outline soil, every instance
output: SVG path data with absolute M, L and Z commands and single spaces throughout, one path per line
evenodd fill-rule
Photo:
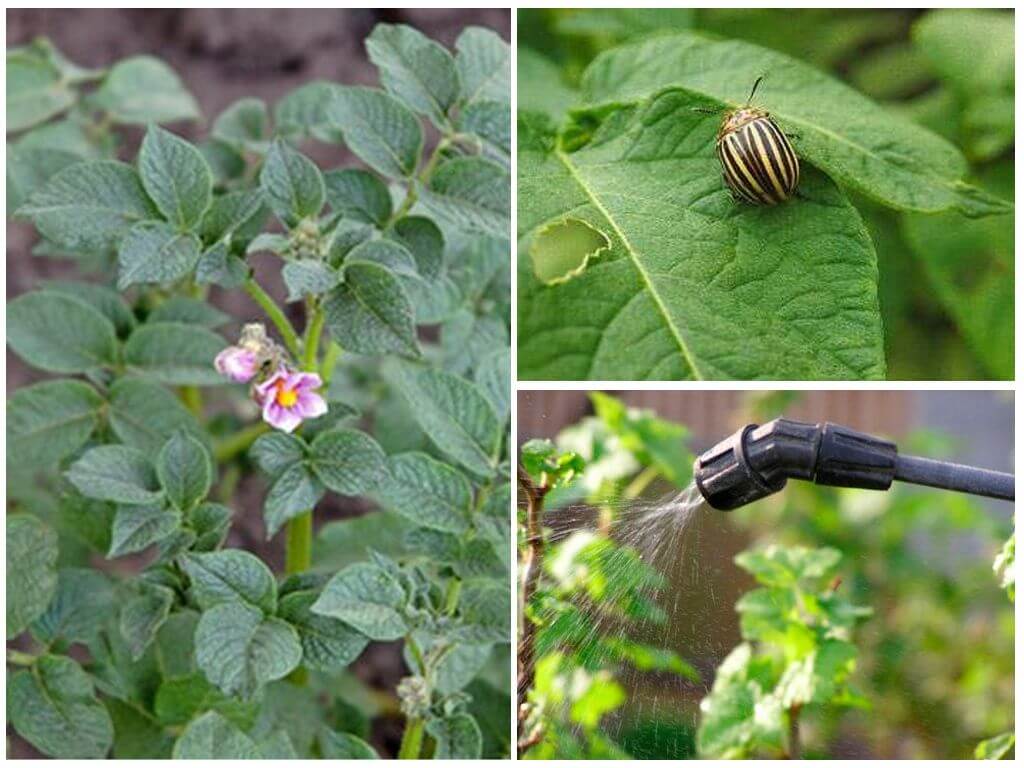
M 158 56 L 172 65 L 199 103 L 208 122 L 236 99 L 253 95 L 271 104 L 297 86 L 318 78 L 353 84 L 377 84 L 377 73 L 364 54 L 363 41 L 377 22 L 408 23 L 450 48 L 463 28 L 471 24 L 488 27 L 510 40 L 510 11 L 493 9 L 16 9 L 6 11 L 8 47 L 45 35 L 73 62 L 90 67 L 104 67 L 124 57 L 143 53 Z M 33 288 L 43 279 L 80 278 L 74 266 L 62 261 L 32 257 L 30 250 L 36 238 L 30 225 L 7 222 L 7 298 L 11 298 Z M 281 537 L 266 543 L 260 512 L 266 488 L 262 478 L 250 475 L 240 484 L 230 505 L 237 511 L 228 545 L 254 551 L 278 568 L 282 565 Z M 373 643 L 351 669 L 367 686 L 391 692 L 405 671 L 398 644 Z M 333 498 L 316 509 L 319 523 L 363 514 L 368 507 L 364 502 Z M 394 719 L 374 722 L 372 740 L 384 755 L 395 754 L 401 734 L 401 721 Z M 214 291 L 212 301 L 236 318 L 255 317 L 259 309 L 241 294 Z M 42 377 L 7 352 L 7 386 L 9 391 Z M 279 300 L 285 295 L 274 265 L 267 260 L 255 264 L 258 277 Z M 309 152 L 317 161 L 330 167 L 352 160 L 343 148 L 319 146 Z M 39 756 L 26 743 L 10 732 L 9 757 Z M 180 124 L 173 129 L 189 138 L 205 134 L 207 126 Z M 132 152 L 141 135 L 131 132 L 125 151 Z M 301 324 L 301 309 L 292 319 Z

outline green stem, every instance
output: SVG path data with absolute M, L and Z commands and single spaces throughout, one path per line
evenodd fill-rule
M 337 361 L 341 354 L 342 350 L 338 344 L 332 341 L 328 345 L 322 362 L 320 368 L 320 375 L 325 387 L 328 386 L 332 377 Z
M 418 183 L 425 184 L 427 183 L 443 152 L 451 143 L 451 139 L 447 136 L 440 139 L 417 178 Z M 416 187 L 416 182 L 411 182 L 407 190 L 405 198 L 401 205 L 393 214 L 388 223 L 391 224 L 406 215 L 416 202 L 418 198 L 418 193 Z
M 249 278 L 246 282 L 244 287 L 247 292 L 260 306 L 277 329 L 288 350 L 294 358 L 298 359 L 300 355 L 300 347 L 298 337 L 293 327 L 278 305 L 253 278 Z
M 180 390 L 180 398 L 185 405 L 193 415 L 201 418 L 203 414 L 203 400 L 202 395 L 198 387 L 194 386 L 183 386 Z
M 312 559 L 313 518 L 312 509 L 287 522 L 286 530 L 286 540 L 285 571 L 287 575 L 302 573 L 310 570 Z
M 271 428 L 264 422 L 260 421 L 252 424 L 227 438 L 214 444 L 214 458 L 219 463 L 227 461 L 244 452 L 250 447 L 255 440 Z
M 419 759 L 423 741 L 425 722 L 422 718 L 410 718 L 406 723 L 406 725 L 397 759 Z
M 14 665 L 26 666 L 30 666 L 36 661 L 36 657 L 31 654 L 11 649 L 7 649 L 7 662 Z
M 324 323 L 325 313 L 318 303 L 313 309 L 312 314 L 306 329 L 305 339 L 303 343 L 303 371 L 317 371 L 317 361 L 320 339 Z

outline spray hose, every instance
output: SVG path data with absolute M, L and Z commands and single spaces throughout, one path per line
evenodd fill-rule
M 732 510 L 781 490 L 790 478 L 811 481 L 826 486 L 888 490 L 894 480 L 1000 499 L 1014 500 L 1014 475 L 943 461 L 900 455 L 893 443 L 832 423 L 812 424 L 780 418 L 763 425 L 748 425 L 699 456 L 694 465 L 694 481 L 709 505 L 720 510 Z

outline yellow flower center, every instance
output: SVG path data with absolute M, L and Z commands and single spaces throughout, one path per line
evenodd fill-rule
M 279 385 L 277 388 L 276 400 L 279 405 L 288 408 L 294 406 L 297 402 L 298 396 L 296 390 Z

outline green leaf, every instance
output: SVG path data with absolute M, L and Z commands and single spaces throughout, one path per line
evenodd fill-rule
M 257 745 L 261 758 L 269 760 L 294 760 L 299 758 L 288 732 L 282 729 L 275 731 L 269 736 L 261 740 Z
M 339 428 L 319 434 L 313 441 L 310 448 L 310 467 L 323 484 L 334 492 L 351 496 L 363 495 L 377 487 L 384 478 L 386 470 L 384 452 L 372 437 L 358 430 Z
M 260 185 L 272 210 L 286 226 L 293 227 L 303 219 L 317 216 L 324 205 L 325 197 L 324 180 L 317 165 L 282 140 L 276 140 L 267 154 L 260 175 Z
M 389 479 L 379 488 L 378 493 L 383 504 L 417 524 L 438 530 L 461 534 L 469 526 L 472 490 L 466 478 L 455 469 L 423 453 L 407 453 L 389 457 L 388 462 Z
M 352 518 L 330 522 L 319 529 L 314 544 L 314 562 L 317 569 L 334 571 L 364 559 L 368 548 L 387 554 L 398 556 L 404 551 L 402 537 L 408 526 L 408 522 L 396 514 L 387 511 L 377 510 Z
M 138 165 L 142 185 L 164 218 L 180 230 L 196 230 L 212 201 L 213 177 L 211 169 L 198 149 L 183 139 L 155 125 L 150 125 L 139 150 Z
M 67 657 L 47 655 L 40 658 L 31 670 L 20 671 L 12 676 L 8 683 L 8 716 L 16 732 L 44 754 L 56 758 L 104 758 L 113 744 L 113 726 L 107 711 L 97 699 L 90 678 L 76 662 Z
M 161 505 L 119 505 L 113 523 L 110 546 L 107 557 L 114 558 L 141 551 L 153 544 L 169 536 L 179 529 L 183 517 L 178 510 L 166 508 Z
M 614 49 L 597 57 L 584 74 L 582 87 L 589 103 L 646 98 L 669 86 L 687 88 L 691 97 L 701 97 L 723 109 L 745 104 L 750 85 L 759 77 L 769 73 L 759 93 L 759 107 L 767 109 L 784 129 L 800 134 L 793 144 L 801 158 L 829 174 L 834 180 L 888 206 L 904 210 L 935 212 L 955 208 L 972 217 L 1009 210 L 1007 204 L 962 182 L 967 166 L 957 148 L 926 130 L 900 118 L 846 86 L 802 62 L 746 42 L 710 40 L 692 32 L 656 37 Z M 718 118 L 711 117 L 706 121 L 717 126 Z
M 642 465 L 656 467 L 660 473 L 679 488 L 685 488 L 692 478 L 693 455 L 687 450 L 686 441 L 689 433 L 683 426 L 657 417 L 652 411 L 627 408 L 621 400 L 600 392 L 592 392 L 590 396 L 596 414 L 620 440 L 623 447 L 631 452 Z
M 459 97 L 460 83 L 454 59 L 444 47 L 426 37 L 416 29 L 406 25 L 377 24 L 365 42 L 369 58 L 378 68 L 382 85 L 392 94 L 416 111 L 427 116 L 441 129 L 448 125 L 448 112 Z
M 213 480 L 213 471 L 212 458 L 202 443 L 183 430 L 175 433 L 165 445 L 161 451 L 156 464 L 156 471 L 162 487 L 171 503 L 183 512 L 189 511 L 205 498 L 211 487 Z
M 805 579 L 827 579 L 833 574 L 841 559 L 841 554 L 838 550 L 831 548 L 810 549 L 802 547 L 786 547 L 770 546 L 760 551 L 747 551 L 739 553 L 734 559 L 737 565 L 753 575 L 762 584 L 787 588 Z
M 164 123 L 182 120 L 198 120 L 201 116 L 199 108 L 191 94 L 187 91 L 176 74 L 161 60 L 147 56 L 137 56 L 120 61 L 111 69 L 98 90 L 91 99 L 94 105 L 108 112 L 117 123 L 132 124 Z
M 165 384 L 178 385 L 216 385 L 224 383 L 223 377 L 218 374 L 213 365 L 214 358 L 227 345 L 222 337 L 207 329 L 180 323 L 152 323 L 140 327 L 128 338 L 124 348 L 125 363 L 139 373 Z
M 126 445 L 138 450 L 155 461 L 166 441 L 179 429 L 183 429 L 193 436 L 202 439 L 203 431 L 193 416 L 176 396 L 160 385 L 150 381 L 133 377 L 125 377 L 117 380 L 110 389 L 108 417 L 110 426 L 116 436 Z
M 260 701 L 244 702 L 236 698 L 226 696 L 196 671 L 185 676 L 173 677 L 167 676 L 157 689 L 153 705 L 154 714 L 162 725 L 185 725 L 201 713 L 208 711 L 216 712 L 238 727 L 248 730 L 257 716 Z M 188 651 L 191 659 L 192 650 L 190 641 Z
M 73 463 L 64 476 L 86 497 L 126 504 L 151 504 L 160 502 L 163 496 L 153 465 L 141 452 L 123 445 L 105 445 L 92 448 Z
M 462 101 L 470 104 L 480 100 L 491 100 L 508 103 L 511 99 L 511 59 L 509 45 L 492 30 L 470 25 L 464 29 L 455 42 L 456 62 L 462 86 Z
M 509 332 L 501 318 L 485 315 L 479 315 L 471 309 L 463 307 L 447 318 L 441 327 L 441 346 L 443 354 L 443 365 L 446 370 L 461 375 L 468 375 L 492 351 L 496 349 L 505 350 L 509 348 Z
M 375 749 L 363 740 L 351 734 L 333 731 L 323 726 L 318 733 L 318 743 L 321 755 L 323 759 L 346 760 L 367 759 L 371 760 L 380 759 Z
M 40 383 L 16 390 L 9 399 L 7 405 L 7 427 L 8 465 L 16 467 L 47 468 L 55 465 L 81 448 L 98 425 L 102 399 L 91 386 L 77 380 L 54 380 Z
M 421 189 L 421 201 L 424 207 L 442 221 L 456 228 L 470 232 L 480 232 L 508 239 L 510 228 L 510 204 L 511 186 L 508 171 L 497 163 L 478 157 L 458 157 L 443 162 L 430 177 L 428 186 Z
M 426 728 L 427 733 L 433 737 L 436 743 L 434 759 L 477 759 L 481 758 L 482 738 L 480 729 L 473 717 L 467 714 L 461 713 L 441 718 L 434 718 L 428 721 Z
M 275 431 L 260 436 L 253 444 L 248 455 L 256 462 L 260 469 L 273 478 L 279 476 L 282 471 L 293 465 L 305 459 L 307 446 L 301 438 L 291 434 Z
M 255 694 L 265 683 L 282 678 L 300 664 L 302 656 L 302 648 L 297 634 L 291 626 L 277 618 L 265 618 L 260 611 L 243 603 L 229 602 L 216 605 L 203 613 L 196 630 L 196 662 L 206 677 L 226 694 L 248 698 Z
M 46 280 L 41 283 L 41 287 L 47 291 L 60 293 L 85 302 L 99 311 L 114 325 L 117 336 L 121 338 L 128 335 L 136 324 L 136 317 L 117 291 L 104 285 L 80 281 Z
M 65 111 L 75 103 L 77 96 L 55 67 L 30 46 L 8 51 L 6 59 L 6 132 L 12 133 L 29 128 Z
M 390 193 L 387 187 L 375 174 L 359 169 L 330 170 L 324 176 L 327 201 L 332 210 L 348 220 L 372 224 L 382 228 L 392 216 L 392 202 Z
M 500 643 L 505 641 L 511 631 L 510 622 L 510 599 L 506 585 L 500 581 L 489 579 L 464 580 L 458 603 L 459 614 L 467 632 L 466 641 L 472 643 Z
M 264 502 L 264 519 L 267 530 L 267 539 L 271 538 L 290 520 L 311 510 L 324 494 L 323 484 L 305 463 L 296 463 L 283 470 L 275 480 Z
M 278 133 L 288 136 L 311 136 L 327 142 L 337 143 L 341 141 L 340 131 L 331 122 L 328 117 L 328 106 L 341 86 L 325 81 L 313 81 L 293 90 L 277 103 L 274 110 L 274 119 Z
M 192 546 L 193 551 L 200 552 L 212 551 L 218 549 L 223 543 L 231 523 L 232 512 L 229 508 L 217 503 L 205 502 L 197 507 L 191 514 L 189 520 L 196 533 L 196 539 Z
M 9 514 L 6 521 L 6 637 L 10 639 L 20 634 L 45 611 L 56 591 L 58 577 L 56 567 L 58 552 L 57 536 L 53 529 L 35 517 L 22 514 Z
M 155 217 L 157 211 L 146 194 L 134 169 L 122 163 L 102 160 L 76 163 L 55 174 L 43 188 L 33 193 L 27 202 L 17 210 L 17 216 L 30 219 L 42 235 L 56 246 L 71 252 L 102 252 L 115 250 L 119 240 L 134 223 Z
M 422 126 L 414 114 L 394 98 L 380 90 L 363 87 L 339 87 L 334 91 L 332 100 L 325 108 L 327 118 L 331 125 L 343 133 L 345 142 L 351 151 L 374 170 L 389 178 L 399 179 L 412 176 L 418 164 L 423 144 Z
M 217 712 L 211 710 L 191 722 L 174 744 L 172 758 L 177 759 L 207 760 L 224 759 L 254 760 L 262 758 L 254 742 L 234 725 Z
M 272 572 L 257 556 L 243 550 L 230 549 L 207 553 L 188 553 L 179 560 L 191 581 L 192 595 L 200 607 L 205 610 L 225 602 L 242 601 L 273 615 L 277 603 L 277 586 Z
M 209 208 L 204 215 L 200 230 L 200 234 L 204 242 L 212 244 L 223 240 L 230 245 L 245 245 L 260 234 L 270 211 L 265 207 L 262 191 L 258 189 L 232 191 L 215 197 Z
M 416 357 L 420 355 L 413 313 L 409 300 L 397 278 L 385 267 L 369 262 L 348 261 L 344 266 L 344 283 L 330 293 L 324 303 L 327 326 L 332 336 L 342 348 L 363 354 L 380 354 L 393 353 Z
M 201 242 L 194 234 L 177 232 L 174 227 L 163 222 L 147 222 L 139 223 L 130 229 L 118 249 L 118 287 L 121 291 L 135 284 L 163 284 L 172 283 L 187 276 L 195 269 L 200 257 Z
M 234 102 L 224 109 L 213 122 L 211 136 L 240 152 L 250 151 L 261 152 L 266 151 L 269 119 L 266 103 L 257 98 L 243 98 Z
M 139 592 L 127 601 L 121 611 L 119 623 L 121 635 L 127 643 L 133 660 L 138 661 L 154 640 L 159 629 L 167 619 L 174 601 L 174 592 L 167 587 L 143 583 L 139 583 Z
M 491 475 L 496 462 L 496 454 L 501 438 L 501 427 L 489 402 L 472 383 L 446 372 L 396 360 L 390 360 L 385 363 L 385 376 L 407 401 L 416 421 L 440 451 L 477 475 L 487 477 Z
M 113 326 L 107 318 L 83 301 L 52 291 L 36 291 L 20 295 L 7 305 L 7 341 L 11 348 L 28 363 L 43 370 L 59 373 L 77 373 L 111 364 L 115 360 L 117 343 Z
M 432 282 L 441 276 L 444 266 L 444 239 L 440 230 L 432 220 L 418 216 L 404 216 L 395 221 L 385 233 L 386 237 L 402 245 L 414 258 L 418 275 L 426 282 Z
M 297 630 L 303 650 L 303 665 L 327 673 L 340 672 L 355 660 L 363 651 L 369 642 L 368 638 L 338 619 L 314 613 L 311 609 L 319 595 L 312 590 L 289 593 L 281 599 L 278 615 Z
M 337 286 L 341 279 L 341 274 L 336 270 L 323 262 L 311 260 L 300 260 L 286 263 L 282 270 L 282 277 L 288 290 L 286 302 L 293 302 L 298 301 L 308 296 L 317 296 L 327 293 Z
M 146 319 L 150 322 L 173 322 L 197 325 L 213 329 L 227 324 L 232 318 L 209 303 L 205 301 L 184 296 L 172 296 L 155 308 Z
M 93 640 L 103 627 L 114 608 L 114 592 L 110 581 L 104 574 L 94 570 L 82 568 L 62 568 L 58 574 L 57 591 L 46 610 L 30 627 L 32 635 L 41 642 L 49 645 L 60 639 L 72 643 L 78 642 L 85 643 Z
M 489 400 L 499 418 L 500 423 L 507 423 L 510 416 L 511 364 L 511 357 L 509 347 L 494 349 L 481 358 L 478 362 L 474 376 L 474 382 L 480 390 Z
M 376 565 L 368 563 L 357 563 L 349 566 L 331 578 L 311 608 L 313 613 L 338 619 L 351 626 L 371 639 L 385 641 L 398 639 L 407 632 L 406 622 L 399 610 L 406 597 L 399 584 L 385 571 Z
M 9 217 L 17 210 L 38 190 L 45 186 L 49 180 L 58 173 L 71 165 L 80 162 L 83 158 L 77 154 L 59 149 L 25 146 L 19 142 L 14 144 L 8 144 L 6 154 L 7 213 Z
M 528 47 L 520 46 L 517 52 L 517 81 L 518 85 L 517 106 L 521 114 L 525 112 L 533 112 L 545 115 L 560 124 L 568 111 L 579 102 L 579 94 L 566 83 L 561 68 L 549 58 Z
M 975 749 L 974 754 L 974 758 L 979 760 L 984 759 L 997 760 L 1006 759 L 1015 747 L 1015 735 L 1011 732 L 1007 732 L 980 742 Z
M 250 269 L 242 259 L 228 251 L 228 247 L 223 243 L 218 243 L 202 254 L 196 266 L 195 278 L 198 284 L 214 284 L 229 289 L 236 288 L 242 285 L 250 275 Z
M 859 215 L 837 188 L 820 175 L 808 170 L 801 183 L 802 198 L 774 208 L 738 206 L 722 184 L 714 147 L 716 122 L 692 110 L 703 103 L 684 91 L 668 90 L 634 109 L 609 115 L 606 140 L 569 154 L 553 146 L 553 138 L 531 122 L 519 123 L 519 199 L 530 202 L 519 210 L 519 373 L 522 378 L 569 379 L 881 378 L 885 372 L 877 287 L 877 267 L 873 247 Z M 611 250 L 570 281 L 547 287 L 534 277 L 526 254 L 539 231 L 572 213 L 611 240 Z
M 121 760 L 166 759 L 170 757 L 174 739 L 161 728 L 150 716 L 131 704 L 114 698 L 106 698 L 103 702 L 111 718 L 114 729 L 114 740 L 112 758 Z
M 458 126 L 460 132 L 474 135 L 499 152 L 502 158 L 507 158 L 511 151 L 511 108 L 507 102 L 489 101 L 481 101 L 468 106 L 459 113 Z

